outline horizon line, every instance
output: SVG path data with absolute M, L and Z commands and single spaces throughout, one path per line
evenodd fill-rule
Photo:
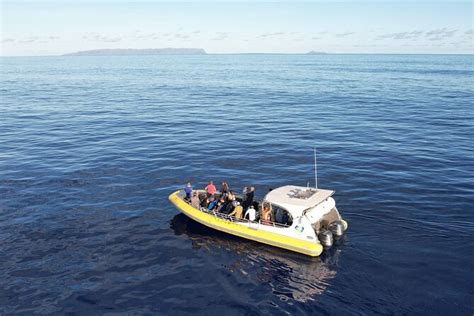
M 184 53 L 174 54 L 170 53 L 142 55 L 138 54 L 134 55 L 133 54 L 129 55 L 83 55 L 69 55 L 70 53 L 61 54 L 39 55 L 0 55 L 0 58 L 9 57 L 7 58 L 16 57 L 100 57 L 123 56 L 158 56 L 162 55 L 173 56 L 177 56 L 184 55 L 188 56 L 223 55 L 304 55 L 313 56 L 336 55 L 474 55 L 474 52 L 461 53 L 451 52 L 435 53 L 437 52 L 427 53 L 414 53 L 387 52 L 383 53 L 379 52 L 322 52 L 317 54 L 313 54 L 306 52 L 296 53 L 274 52 L 256 52 L 240 53 L 236 52 L 222 53 L 207 53 L 201 54 Z

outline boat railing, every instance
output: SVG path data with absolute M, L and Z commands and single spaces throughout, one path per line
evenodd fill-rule
M 286 228 L 290 226 L 290 225 L 278 223 L 276 222 L 270 221 L 264 224 L 261 220 L 256 221 L 252 221 L 248 219 L 244 218 L 237 218 L 233 216 L 231 216 L 227 214 L 217 212 L 214 210 L 209 210 L 205 208 L 201 207 L 200 206 L 200 211 L 214 216 L 223 219 L 233 222 L 251 224 L 259 224 L 267 226 L 271 226 L 275 227 Z
M 201 207 L 198 209 L 203 212 L 214 216 L 218 218 L 219 218 L 233 222 L 250 224 L 254 224 L 284 228 L 290 227 L 291 226 L 287 224 L 283 224 L 272 221 L 268 221 L 264 224 L 261 220 L 255 221 L 250 221 L 249 219 L 243 218 L 237 218 L 223 213 L 217 212 L 214 210 L 208 210 L 207 208 Z M 186 200 L 184 197 L 185 196 L 184 191 L 180 191 L 178 195 L 179 196 L 187 203 L 192 206 L 191 201 Z

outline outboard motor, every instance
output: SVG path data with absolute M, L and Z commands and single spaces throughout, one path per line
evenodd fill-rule
M 325 247 L 331 247 L 333 244 L 333 235 L 331 231 L 327 230 L 322 230 L 318 236 L 320 243 Z
M 328 229 L 331 231 L 334 236 L 339 237 L 343 235 L 344 231 L 344 225 L 341 220 L 337 220 L 328 225 Z

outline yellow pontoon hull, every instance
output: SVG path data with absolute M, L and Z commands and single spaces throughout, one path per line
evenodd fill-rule
M 227 233 L 244 238 L 273 246 L 315 257 L 320 255 L 323 251 L 323 247 L 320 243 L 310 242 L 262 230 L 260 230 L 247 226 L 241 225 L 226 219 L 217 217 L 211 214 L 206 213 L 196 209 L 181 199 L 178 195 L 179 191 L 176 191 L 169 196 L 169 200 L 184 214 L 190 218 L 208 227 Z

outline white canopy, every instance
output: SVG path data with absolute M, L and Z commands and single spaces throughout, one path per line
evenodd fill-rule
M 287 185 L 272 190 L 265 196 L 265 200 L 288 210 L 293 216 L 300 216 L 304 210 L 311 208 L 323 202 L 334 194 L 334 191 L 330 190 L 319 189 L 297 186 Z

